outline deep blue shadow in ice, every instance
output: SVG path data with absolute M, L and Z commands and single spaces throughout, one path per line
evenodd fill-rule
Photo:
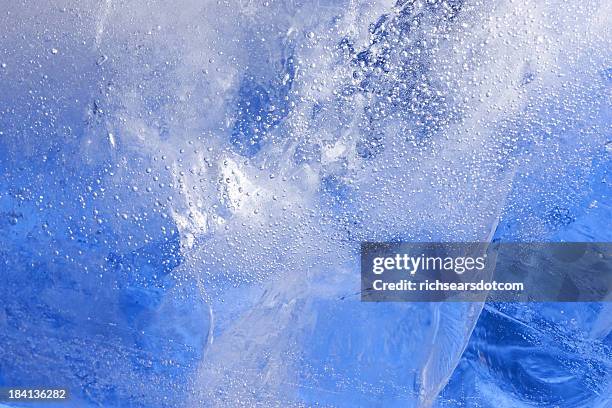
M 179 286 L 173 273 L 182 263 L 178 234 L 159 236 L 131 251 L 119 251 L 115 245 L 119 235 L 105 224 L 94 226 L 81 219 L 92 209 L 92 203 L 77 204 L 80 191 L 99 176 L 95 169 L 76 177 L 61 170 L 65 152 L 50 153 L 45 163 L 28 162 L 29 170 L 11 172 L 10 185 L 4 180 L 0 181 L 0 265 L 2 276 L 0 283 L 0 344 L 0 386 L 25 386 L 38 385 L 69 387 L 74 395 L 70 406 L 104 406 L 167 407 L 180 405 L 188 393 L 188 380 L 201 358 L 208 322 L 194 282 L 182 279 Z M 45 174 L 47 188 L 40 202 L 35 181 Z
M 500 388 L 512 395 L 517 395 L 520 399 L 550 406 L 554 405 L 567 407 L 585 405 L 604 391 L 605 380 L 610 371 L 605 362 L 594 358 L 582 358 L 575 348 L 583 346 L 578 342 L 563 340 L 563 333 L 555 332 L 554 319 L 541 320 L 535 319 L 530 323 L 532 327 L 526 327 L 518 320 L 512 319 L 512 313 L 506 314 L 504 305 L 486 307 L 465 357 L 475 364 L 486 361 L 487 370 L 494 375 Z M 555 323 L 567 324 L 565 319 Z
M 282 61 L 283 70 L 268 84 L 262 83 L 249 76 L 243 78 L 238 91 L 236 106 L 236 117 L 230 137 L 230 143 L 239 154 L 248 157 L 252 157 L 258 153 L 269 138 L 268 133 L 287 116 L 289 107 L 288 98 L 295 75 L 296 69 L 293 56 Z
M 118 285 L 122 290 L 120 297 L 120 304 L 122 312 L 127 320 L 134 324 L 139 321 L 146 312 L 156 308 L 162 301 L 166 290 L 174 284 L 171 278 L 167 276 L 171 271 L 181 263 L 180 244 L 178 234 L 174 234 L 164 242 L 147 245 L 126 255 L 118 255 L 112 252 L 108 257 L 109 269 L 114 270 L 118 277 Z
M 351 196 L 351 189 L 346 182 L 345 182 L 338 176 L 332 174 L 324 176 L 321 181 L 321 190 L 327 200 L 327 203 L 337 211 L 346 210 L 348 205 L 350 204 Z
M 609 325 L 609 303 L 526 303 L 515 304 L 493 303 L 486 306 L 471 337 L 468 347 L 439 401 L 439 406 L 453 408 L 467 404 L 486 407 L 502 406 L 553 406 L 561 408 L 580 408 L 607 407 L 609 403 L 609 382 L 612 375 L 612 332 Z M 590 193 L 570 208 L 555 206 L 540 215 L 549 231 L 544 240 L 556 242 L 612 242 L 612 231 L 606 227 L 612 217 L 612 208 L 609 203 L 611 166 L 608 153 L 603 151 L 593 159 L 594 171 L 590 179 Z M 520 226 L 508 219 L 499 226 L 495 239 L 503 241 L 521 241 Z
M 239 92 L 238 113 L 238 118 L 234 125 L 231 136 L 231 142 L 240 153 L 245 156 L 250 157 L 254 156 L 261 148 L 261 144 L 266 132 L 269 128 L 270 124 L 268 115 L 271 104 L 270 96 L 265 88 L 247 79 L 241 84 Z

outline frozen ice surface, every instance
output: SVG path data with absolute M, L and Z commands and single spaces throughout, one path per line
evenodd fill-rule
M 605 406 L 610 389 L 610 323 L 605 305 L 567 306 L 562 317 L 549 307 L 526 305 L 516 309 L 482 304 L 360 304 L 357 248 L 360 241 L 548 240 L 609 240 L 610 90 L 610 3 L 603 1 L 275 1 L 97 1 L 4 2 L 0 20 L 3 31 L 0 46 L 0 298 L 0 385 L 68 386 L 74 392 L 70 405 L 154 407 L 197 406 L 487 406 Z M 479 385 L 465 391 L 465 381 Z
M 612 310 L 609 303 L 552 303 L 494 304 L 486 305 L 459 364 L 438 402 L 440 407 L 473 406 L 486 408 L 502 406 L 523 407 L 541 406 L 568 407 L 610 407 L 612 392 Z M 612 238 L 609 226 L 612 215 L 609 184 L 611 166 L 607 165 L 593 174 L 591 192 L 582 203 L 576 203 L 565 212 L 570 220 L 549 230 L 545 239 L 555 241 L 576 241 L 609 242 Z M 500 239 L 518 240 L 526 232 L 516 228 L 500 229 Z

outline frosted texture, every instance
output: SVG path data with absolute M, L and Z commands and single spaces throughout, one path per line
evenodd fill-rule
M 351 0 L 221 1 L 3 1 L 0 16 L 0 299 L 0 385 L 70 386 L 73 406 L 187 407 L 300 406 L 516 407 L 521 406 L 604 407 L 610 392 L 610 319 L 607 305 L 567 305 L 565 314 L 546 306 L 526 305 L 513 309 L 483 304 L 360 304 L 358 252 L 360 241 L 579 240 L 610 240 L 609 171 L 610 166 L 611 4 L 605 1 L 355 1 Z

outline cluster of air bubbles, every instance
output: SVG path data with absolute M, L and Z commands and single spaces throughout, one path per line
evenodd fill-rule
M 7 175 L 0 183 L 0 227 L 10 232 L 11 245 L 36 245 L 35 252 L 57 254 L 62 271 L 93 271 L 119 286 L 152 270 L 149 284 L 156 289 L 161 275 L 195 280 L 206 301 L 227 304 L 237 292 L 244 297 L 244 309 L 226 310 L 227 337 L 215 344 L 219 365 L 248 372 L 229 350 L 252 350 L 254 366 L 278 367 L 261 356 L 280 360 L 307 325 L 299 308 L 317 304 L 311 299 L 345 299 L 357 271 L 356 256 L 361 240 L 487 240 L 506 227 L 538 238 L 577 222 L 595 168 L 594 151 L 612 154 L 602 107 L 609 92 L 610 70 L 605 64 L 600 38 L 604 33 L 593 5 L 526 1 L 503 1 L 493 7 L 485 1 L 434 0 L 386 2 L 240 2 L 186 2 L 179 10 L 159 4 L 154 8 L 108 1 L 96 8 L 94 25 L 79 11 L 61 13 L 71 24 L 52 25 L 27 46 L 32 29 L 25 19 L 3 44 L 22 44 L 22 58 L 0 52 L 0 81 L 12 101 L 0 103 L 0 164 Z M 269 330 L 248 344 L 244 328 Z M 149 252 L 158 252 L 168 257 L 157 265 Z M 287 381 L 283 373 L 270 371 L 269 377 Z M 588 199 L 592 210 L 602 206 L 601 200 Z M 164 306 L 152 294 L 148 305 Z M 88 259 L 91 248 L 105 255 Z M 129 263 L 144 259 L 139 267 Z

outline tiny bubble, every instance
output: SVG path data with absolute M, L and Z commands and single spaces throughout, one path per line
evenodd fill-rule
M 105 55 L 101 55 L 96 61 L 96 63 L 99 67 L 100 66 L 105 63 L 108 59 L 109 58 Z

